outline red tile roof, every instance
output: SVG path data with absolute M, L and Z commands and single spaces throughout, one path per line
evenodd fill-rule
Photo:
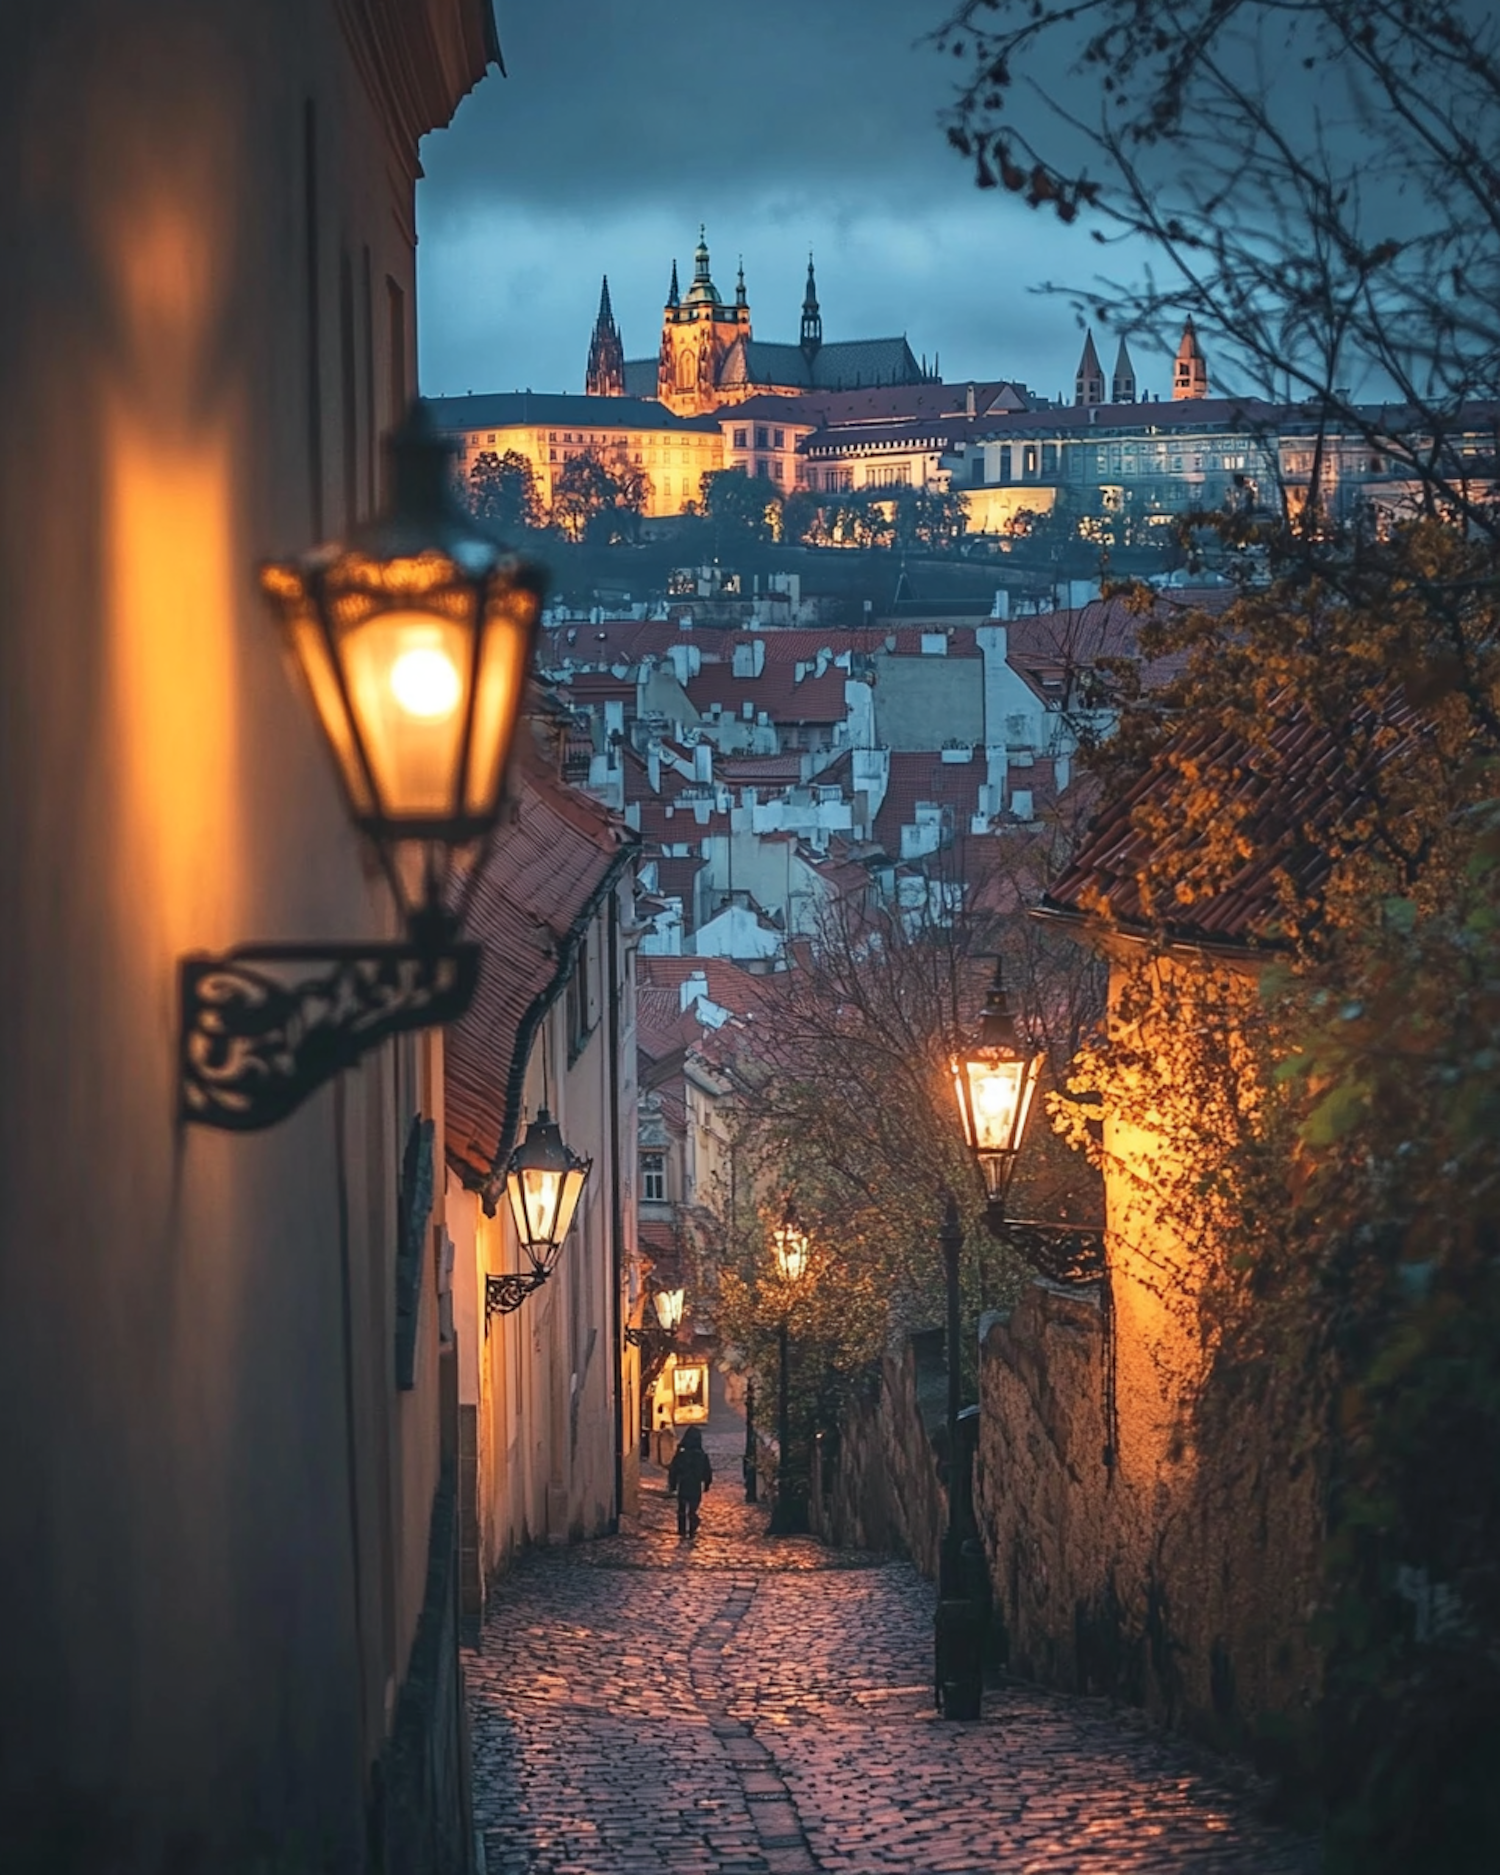
M 986 778 L 986 763 L 977 758 L 965 763 L 944 763 L 938 753 L 893 752 L 890 757 L 889 783 L 873 827 L 874 836 L 891 859 L 901 858 L 901 827 L 917 824 L 916 803 L 933 802 L 950 809 L 953 836 L 966 836 L 978 804 L 978 787 Z
M 484 1189 L 510 1151 L 519 1118 L 520 1087 L 535 1028 L 565 982 L 573 964 L 575 929 L 634 856 L 634 845 L 619 819 L 592 799 L 558 780 L 528 737 L 522 737 L 513 780 L 520 794 L 513 818 L 500 827 L 470 908 L 470 933 L 483 946 L 484 958 L 477 994 L 468 1013 L 447 1031 L 444 1053 L 447 1155 L 465 1184 Z
M 729 960 L 717 957 L 663 956 L 640 954 L 637 960 L 637 988 L 668 989 L 680 995 L 680 985 L 695 975 L 706 976 L 710 1000 L 740 1017 L 753 1018 L 767 1003 L 766 978 L 753 975 Z
M 1103 808 L 1072 863 L 1053 884 L 1042 902 L 1042 913 L 1105 921 L 1138 933 L 1155 930 L 1179 941 L 1255 949 L 1274 945 L 1281 906 L 1280 882 L 1288 878 L 1302 901 L 1315 896 L 1330 872 L 1329 845 L 1358 819 L 1367 800 L 1365 785 L 1381 767 L 1406 759 L 1422 728 L 1414 710 L 1394 697 L 1379 715 L 1365 718 L 1368 728 L 1381 724 L 1398 732 L 1373 754 L 1311 721 L 1282 697 L 1267 706 L 1272 723 L 1264 745 L 1252 746 L 1215 724 L 1183 730 L 1127 790 Z M 1199 832 L 1179 815 L 1175 832 L 1157 842 L 1141 823 L 1146 812 L 1171 814 L 1189 786 L 1183 771 L 1190 765 L 1199 773 L 1209 769 L 1224 782 L 1220 812 L 1237 806 L 1249 856 L 1227 876 L 1211 872 Z M 1167 868 L 1186 896 L 1165 919 L 1154 915 L 1143 883 L 1149 867 Z M 1278 703 L 1287 713 L 1276 722 Z
M 843 721 L 848 713 L 844 687 L 849 674 L 832 664 L 821 677 L 808 673 L 797 683 L 795 661 L 770 657 L 769 646 L 765 664 L 760 677 L 736 677 L 730 663 L 705 663 L 699 673 L 684 688 L 701 717 L 709 714 L 712 703 L 720 703 L 723 713 L 739 717 L 745 702 L 752 704 L 756 715 L 765 710 L 772 723 L 807 723 L 830 724 Z

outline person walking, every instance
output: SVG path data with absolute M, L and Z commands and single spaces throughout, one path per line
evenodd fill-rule
M 667 1489 L 677 1493 L 677 1520 L 679 1537 L 695 1537 L 698 1532 L 701 1498 L 712 1484 L 712 1467 L 698 1427 L 693 1426 L 686 1431 L 668 1469 Z

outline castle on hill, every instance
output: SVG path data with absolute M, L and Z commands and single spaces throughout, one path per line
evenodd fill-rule
M 656 358 L 626 360 L 605 278 L 588 358 L 585 387 L 587 396 L 654 398 L 680 417 L 701 415 L 763 395 L 795 397 L 811 392 L 836 392 L 937 382 L 938 372 L 919 364 L 904 337 L 824 342 L 812 257 L 809 262 L 797 344 L 755 339 L 742 265 L 732 305 L 722 299 L 714 284 L 704 230 L 700 228 L 693 280 L 686 294 L 681 293 L 674 259 Z

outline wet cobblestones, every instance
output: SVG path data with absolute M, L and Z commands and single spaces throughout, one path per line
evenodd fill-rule
M 765 1511 L 740 1504 L 734 1451 L 714 1451 L 720 1482 L 705 1501 L 704 1534 L 693 1544 L 679 1541 L 656 1473 L 639 1527 L 612 1540 L 527 1557 L 493 1597 L 481 1651 L 467 1658 L 473 1717 L 476 1809 L 489 1875 L 816 1875 L 1067 1874 L 1316 1875 L 1317 1852 L 1275 1830 L 1176 1742 L 1104 1706 L 1011 1684 L 987 1694 L 980 1724 L 954 1725 L 932 1710 L 932 1589 L 906 1565 L 855 1553 L 828 1552 L 808 1539 L 765 1539 Z

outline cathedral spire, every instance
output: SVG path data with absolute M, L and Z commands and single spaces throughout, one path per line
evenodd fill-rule
M 603 276 L 598 314 L 591 341 L 586 374 L 585 394 L 592 396 L 621 396 L 625 394 L 623 345 L 612 311 L 607 276 Z
M 710 259 L 704 226 L 700 223 L 700 238 L 695 253 L 694 277 L 687 295 L 687 301 L 690 306 L 707 304 L 716 305 L 721 303 L 710 274 Z
M 1121 337 L 1112 374 L 1111 401 L 1117 404 L 1130 404 L 1135 402 L 1137 397 L 1135 375 L 1124 337 Z
M 735 303 L 737 307 L 744 307 L 748 305 L 742 255 L 740 256 L 738 270 Z
M 816 289 L 813 257 L 810 249 L 805 293 L 802 309 L 800 346 L 809 359 L 822 345 L 822 324 Z
M 672 265 L 668 297 L 666 303 L 669 308 L 677 308 L 680 304 L 680 292 L 678 280 L 677 264 L 674 257 Z
M 1206 398 L 1209 393 L 1208 376 L 1206 360 L 1196 336 L 1193 320 L 1190 315 L 1186 319 L 1182 339 L 1175 359 L 1172 396 L 1174 400 Z
M 1104 402 L 1104 382 L 1102 369 L 1093 340 L 1092 330 L 1088 329 L 1085 344 L 1075 380 L 1075 405 L 1096 405 Z

